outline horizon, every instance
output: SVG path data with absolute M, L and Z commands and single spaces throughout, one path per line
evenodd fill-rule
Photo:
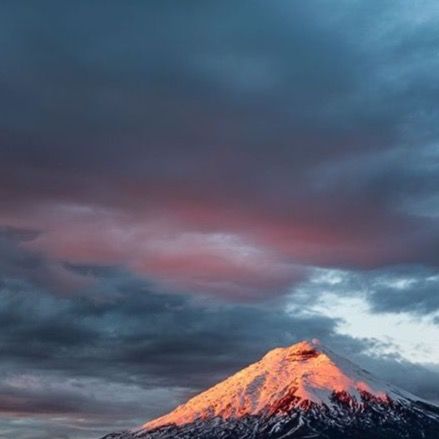
M 439 173 L 438 84 L 439 5 L 432 0 L 384 0 L 240 1 L 68 1 L 43 0 L 39 2 L 6 0 L 0 3 L 0 111 L 0 439 L 89 439 L 142 424 L 165 413 L 259 358 L 275 346 L 289 346 L 302 339 L 318 339 L 326 346 L 384 380 L 434 404 L 439 404 Z

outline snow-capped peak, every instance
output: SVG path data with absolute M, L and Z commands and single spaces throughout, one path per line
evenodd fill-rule
M 378 380 L 349 361 L 338 356 L 320 344 L 317 340 L 301 342 L 288 347 L 277 348 L 269 352 L 259 361 L 243 369 L 224 381 L 193 398 L 170 413 L 147 423 L 142 428 L 148 430 L 169 424 L 182 425 L 196 421 L 216 418 L 227 419 L 237 419 L 252 415 L 267 415 L 274 414 L 297 407 L 305 408 L 311 404 L 330 406 L 334 393 L 347 395 L 358 404 L 362 404 L 362 395 L 367 394 L 382 403 L 397 399 L 405 399 L 405 394 Z

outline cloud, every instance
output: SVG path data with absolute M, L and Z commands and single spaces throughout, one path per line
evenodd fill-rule
M 0 385 L 2 425 L 19 417 L 26 418 L 29 425 L 39 425 L 41 432 L 43 419 L 73 437 L 89 436 L 93 431 L 97 436 L 105 431 L 130 427 L 173 407 L 186 398 L 256 359 L 273 346 L 286 344 L 312 333 L 324 338 L 333 332 L 336 323 L 328 318 L 288 315 L 279 298 L 270 304 L 231 304 L 210 299 L 197 300 L 181 295 L 172 295 L 154 292 L 144 281 L 112 268 L 81 266 L 74 270 L 91 272 L 98 280 L 99 289 L 94 294 L 59 296 L 39 290 L 9 289 L 9 280 L 0 288 L 1 302 L 0 310 L 1 376 Z M 11 426 L 20 431 L 25 434 L 24 426 Z
M 28 438 L 98 436 L 109 424 L 105 402 L 116 428 L 142 422 L 262 355 L 265 350 L 306 337 L 317 337 L 409 389 L 437 401 L 436 376 L 392 353 L 392 346 L 340 334 L 341 319 L 312 311 L 311 303 L 323 294 L 313 275 L 316 269 L 345 274 L 337 285 L 325 284 L 339 298 L 363 298 L 376 315 L 404 313 L 437 321 L 438 215 L 437 40 L 438 11 L 434 3 L 378 1 L 253 2 L 251 6 L 230 1 L 168 5 L 164 1 L 94 4 L 80 1 L 71 6 L 48 0 L 39 8 L 7 1 L 0 6 L 0 45 L 2 52 L 0 79 L 0 295 L 1 394 L 6 400 L 0 435 Z M 34 390 L 14 384 L 25 375 L 41 384 Z M 287 313 L 291 300 L 302 307 L 302 312 Z M 27 417 L 19 426 L 14 412 Z M 371 353 L 386 352 L 387 358 L 374 358 Z
M 304 277 L 303 265 L 366 269 L 402 263 L 418 263 L 438 267 L 438 225 L 433 211 L 437 182 L 436 116 L 431 96 L 435 89 L 434 67 L 435 15 L 424 17 L 421 12 L 397 7 L 392 1 L 353 5 L 344 1 L 330 11 L 325 1 L 316 6 L 256 3 L 251 9 L 226 3 L 173 12 L 159 3 L 122 8 L 110 2 L 105 11 L 91 4 L 65 13 L 52 1 L 47 12 L 59 26 L 41 29 L 41 10 L 16 6 L 6 8 L 0 34 L 6 54 L 3 82 L 10 91 L 2 101 L 7 116 L 1 139 L 4 152 L 0 166 L 0 192 L 2 200 L 1 224 L 42 231 L 34 243 L 34 249 L 64 262 L 123 265 L 132 271 L 184 289 L 247 298 L 281 294 Z M 244 246 L 260 253 L 259 259 L 242 263 L 232 256 Z M 221 235 L 235 242 L 228 255 L 211 242 Z M 182 257 L 171 248 L 190 238 L 197 243 Z M 73 282 L 59 264 L 52 268 L 61 283 Z M 23 12 L 29 18 L 13 26 Z
M 429 375 L 435 383 L 437 379 L 435 372 L 421 373 L 422 366 L 415 366 L 398 357 L 376 357 L 370 352 L 380 352 L 380 343 L 372 339 L 356 339 L 338 333 L 339 320 L 306 310 L 291 312 L 282 297 L 256 304 L 228 302 L 155 292 L 145 281 L 110 267 L 81 266 L 74 270 L 91 272 L 98 279 L 99 293 L 83 295 L 58 296 L 40 291 L 10 291 L 6 285 L 1 290 L 1 320 L 0 342 L 2 346 L 0 393 L 2 397 L 1 416 L 11 422 L 17 416 L 25 417 L 33 426 L 47 418 L 55 426 L 68 425 L 71 437 L 81 437 L 82 428 L 89 435 L 93 431 L 98 435 L 105 431 L 124 428 L 141 423 L 170 409 L 187 398 L 259 358 L 270 349 L 306 338 L 317 337 L 340 353 L 346 355 L 394 382 L 427 398 L 438 399 L 435 385 L 427 387 L 423 379 Z
M 401 312 L 412 313 L 420 315 L 431 315 L 439 312 L 439 301 L 437 297 L 437 292 L 439 285 L 439 277 L 436 271 L 419 268 L 416 271 L 412 268 L 403 267 L 387 273 L 383 273 L 375 280 L 371 282 L 371 292 L 369 296 L 369 300 L 375 312 Z
M 248 354 L 265 352 L 273 343 L 282 344 L 294 338 L 301 338 L 311 330 L 318 335 L 331 332 L 334 322 L 327 318 L 291 317 L 282 310 L 282 303 L 275 301 L 258 305 L 244 304 L 240 305 L 208 300 L 194 301 L 185 296 L 155 293 L 143 280 L 131 279 L 128 275 L 112 270 L 100 274 L 99 290 L 94 295 L 58 297 L 40 292 L 10 290 L 7 283 L 1 290 L 2 295 L 1 320 L 4 363 L 10 357 L 25 364 L 32 363 L 35 369 L 65 370 L 77 374 L 103 375 L 105 370 L 116 379 L 126 379 L 127 365 L 131 365 L 138 378 L 153 375 L 172 384 L 201 380 L 204 374 L 215 375 L 215 367 L 223 373 L 222 366 L 214 366 L 221 358 L 232 367 L 245 361 L 245 354 L 237 355 L 242 347 Z M 174 355 L 179 358 L 178 365 L 171 360 Z M 194 374 L 194 363 L 200 369 Z
M 350 298 L 364 300 L 368 306 L 370 314 L 405 314 L 413 316 L 434 319 L 439 311 L 439 305 L 437 293 L 439 278 L 436 270 L 419 265 L 399 265 L 392 267 L 382 268 L 365 272 L 356 270 L 314 270 L 309 283 L 302 284 L 296 291 L 296 301 L 307 306 L 319 301 L 322 297 L 329 294 L 342 299 Z
M 67 265 L 57 260 L 52 260 L 48 258 L 40 252 L 30 250 L 25 248 L 26 244 L 33 241 L 38 238 L 40 232 L 30 229 L 23 229 L 12 227 L 0 227 L 0 284 L 7 282 L 10 284 L 15 282 L 18 288 L 33 288 L 35 287 L 48 288 L 55 294 L 67 294 L 72 293 L 78 290 L 83 290 L 93 285 L 93 279 L 70 270 Z

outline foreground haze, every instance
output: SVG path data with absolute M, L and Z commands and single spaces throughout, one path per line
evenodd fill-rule
M 145 424 L 140 429 L 107 435 L 104 439 L 165 438 L 249 438 L 330 438 L 369 439 L 414 438 L 435 439 L 439 433 L 439 407 L 428 404 L 417 397 L 378 380 L 364 370 L 315 342 L 302 342 L 286 348 L 278 348 L 271 351 L 260 360 L 178 407 L 173 412 Z
M 385 380 L 432 403 L 439 403 L 439 87 L 439 5 L 434 0 L 221 0 L 136 0 L 124 1 L 6 0 L 0 2 L 0 411 L 0 439 L 91 439 L 154 419 L 259 358 L 274 346 L 287 346 L 312 337 Z

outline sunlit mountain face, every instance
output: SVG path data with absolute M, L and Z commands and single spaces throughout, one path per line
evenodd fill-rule
M 330 438 L 373 439 L 380 438 L 435 439 L 439 433 L 439 407 L 430 404 L 407 392 L 385 383 L 350 361 L 337 355 L 315 340 L 311 342 L 304 341 L 289 347 L 273 349 L 259 361 L 240 371 L 229 378 L 195 397 L 168 414 L 148 422 L 141 427 L 128 432 L 107 435 L 104 439 L 163 438 L 200 438 Z

